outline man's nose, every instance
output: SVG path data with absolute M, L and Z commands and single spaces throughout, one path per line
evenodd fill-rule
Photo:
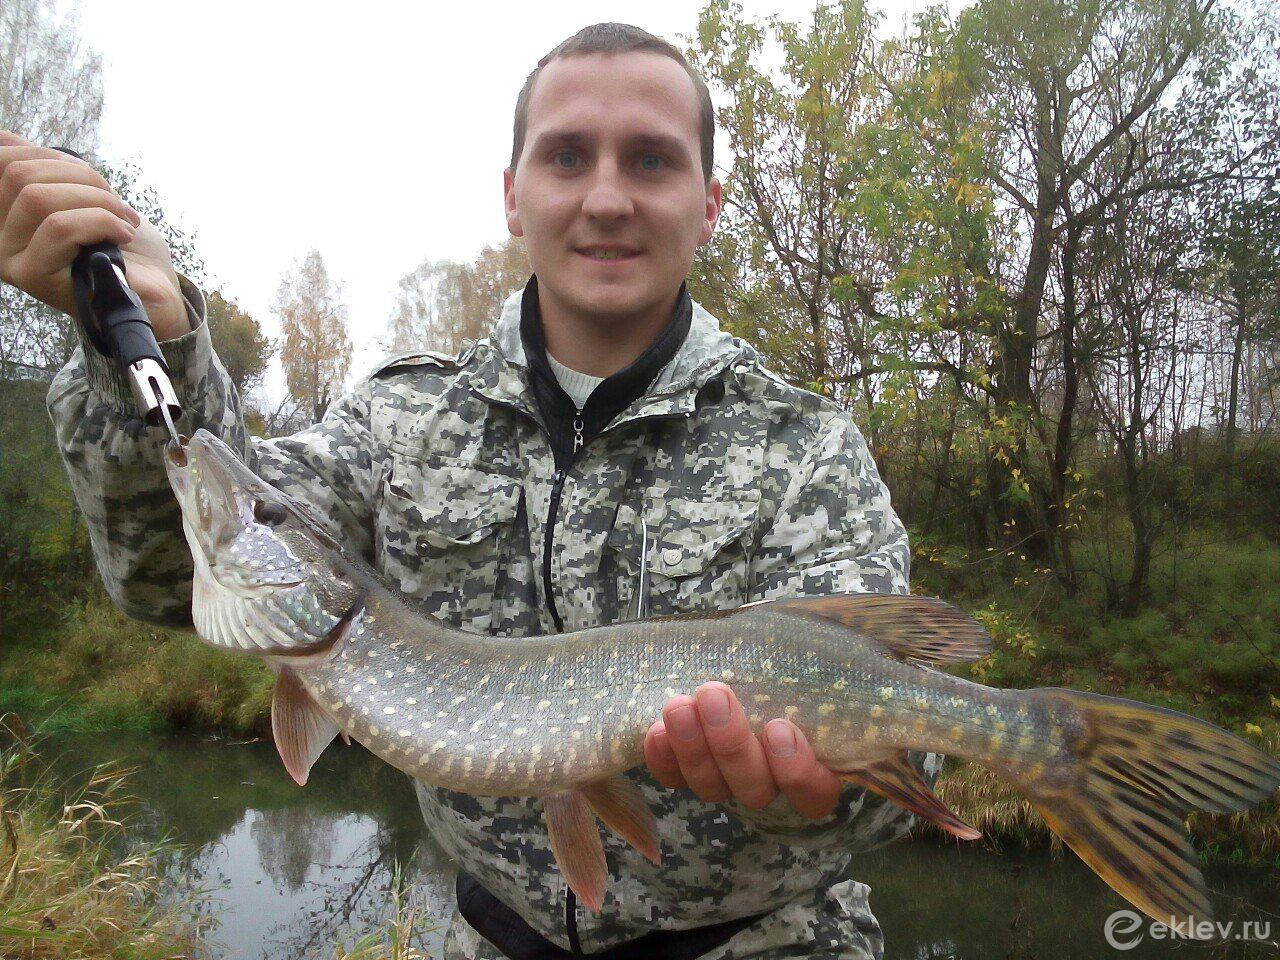
M 590 217 L 604 219 L 615 219 L 630 216 L 634 208 L 632 199 L 626 187 L 623 172 L 615 160 L 605 160 L 598 163 L 592 175 L 583 204 L 583 212 Z

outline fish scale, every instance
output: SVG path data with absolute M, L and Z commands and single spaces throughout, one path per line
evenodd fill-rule
M 321 751 L 340 731 L 420 781 L 478 795 L 541 797 L 550 845 L 571 889 L 592 909 L 599 909 L 608 873 L 596 818 L 655 862 L 661 860 L 652 818 L 637 787 L 619 774 L 642 763 L 645 734 L 669 698 L 713 679 L 731 684 L 754 726 L 780 715 L 801 727 L 819 760 L 845 779 L 882 794 L 963 840 L 980 836 L 934 795 L 908 760 L 908 750 L 941 753 L 978 762 L 1006 778 L 1101 878 L 1151 917 L 1191 931 L 1212 912 L 1183 824 L 1185 815 L 1197 809 L 1220 813 L 1243 810 L 1272 795 L 1280 784 L 1280 763 L 1236 736 L 1187 715 L 1131 701 L 1064 689 L 1000 690 L 947 674 L 938 668 L 979 659 L 991 650 L 982 626 L 940 599 L 867 594 L 777 600 L 717 613 L 635 621 L 516 641 L 456 631 L 423 612 L 329 538 L 304 508 L 251 473 L 220 440 L 200 430 L 186 446 L 171 447 L 167 465 L 195 562 L 194 623 L 206 643 L 266 657 L 279 672 L 272 708 L 272 730 L 287 771 L 301 784 Z

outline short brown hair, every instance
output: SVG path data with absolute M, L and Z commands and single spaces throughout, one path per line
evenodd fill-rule
M 712 177 L 715 127 L 714 110 L 707 85 L 680 51 L 670 43 L 638 27 L 620 23 L 599 23 L 584 28 L 558 45 L 539 60 L 537 65 L 527 78 L 519 94 L 515 108 L 512 152 L 509 169 L 514 171 L 523 149 L 527 128 L 528 107 L 535 81 L 545 66 L 553 60 L 569 55 L 599 53 L 612 54 L 639 51 L 655 52 L 673 59 L 682 66 L 693 82 L 699 107 L 701 167 L 707 180 Z

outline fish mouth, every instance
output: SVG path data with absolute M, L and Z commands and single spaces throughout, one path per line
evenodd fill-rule
M 183 517 L 211 570 L 217 570 L 219 550 L 232 542 L 252 521 L 255 498 L 265 494 L 265 486 L 240 460 L 224 442 L 204 429 L 200 429 L 184 444 L 170 443 L 166 451 L 166 469 L 182 509 Z M 256 588 L 285 588 L 298 585 L 299 580 L 288 576 L 275 583 L 258 582 Z

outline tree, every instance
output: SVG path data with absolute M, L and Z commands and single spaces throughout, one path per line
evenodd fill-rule
M 85 156 L 96 151 L 99 120 L 103 105 L 101 57 L 91 50 L 82 49 L 75 13 L 59 19 L 55 0 L 7 0 L 0 10 L 0 126 L 36 144 L 67 147 Z
M 283 336 L 281 354 L 288 392 L 315 422 L 321 420 L 333 398 L 340 392 L 348 372 L 351 356 L 351 343 L 346 330 L 347 307 L 340 301 L 341 289 L 330 280 L 320 253 L 314 249 L 282 279 L 273 309 L 281 322 Z
M 218 291 L 213 291 L 206 299 L 206 317 L 214 347 L 241 397 L 249 390 L 260 385 L 268 362 L 274 351 L 271 341 L 263 332 L 258 322 L 231 300 L 227 299 Z
M 506 298 L 526 282 L 530 272 L 522 242 L 513 236 L 495 248 L 486 246 L 472 263 L 426 261 L 400 280 L 391 321 L 391 352 L 401 352 L 424 348 L 455 352 L 465 340 L 475 340 L 487 334 Z

